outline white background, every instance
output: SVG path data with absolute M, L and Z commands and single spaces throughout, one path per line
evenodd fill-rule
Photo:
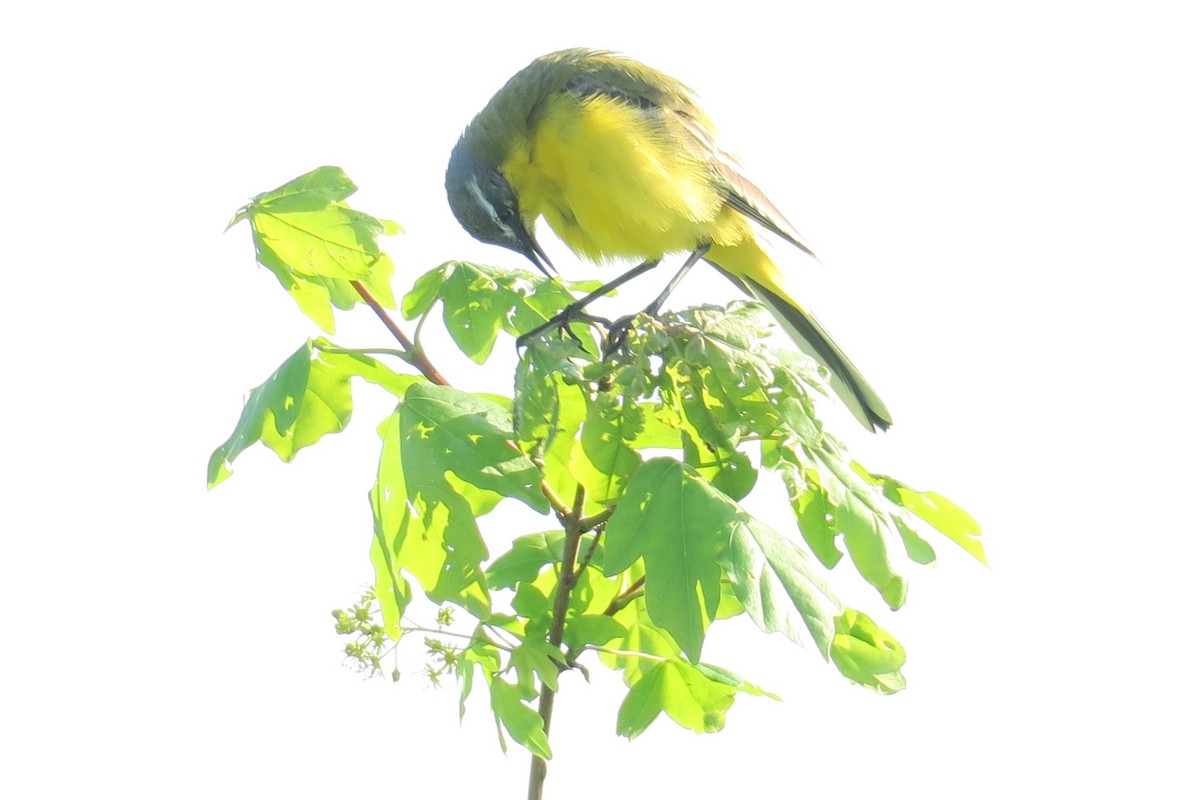
M 0 19 L 3 114 L 4 421 L 0 600 L 7 618 L 0 662 L 0 794 L 10 797 L 466 796 L 494 783 L 496 797 L 523 797 L 527 755 L 499 752 L 487 710 L 475 705 L 459 728 L 455 690 L 429 690 L 410 649 L 401 684 L 363 680 L 342 664 L 329 610 L 349 604 L 369 579 L 367 490 L 385 401 L 362 391 L 352 427 L 284 465 L 260 447 L 242 456 L 230 481 L 206 493 L 204 464 L 235 423 L 242 398 L 315 330 L 252 257 L 247 229 L 221 230 L 246 199 L 321 164 L 340 164 L 361 187 L 355 206 L 400 222 L 408 233 L 386 243 L 400 270 L 396 286 L 450 257 L 520 266 L 519 256 L 473 243 L 448 214 L 441 183 L 446 156 L 463 126 L 508 76 L 541 52 L 581 45 L 621 50 L 692 84 L 751 174 L 815 246 L 823 265 L 783 255 L 814 308 L 891 406 L 895 429 L 873 438 L 833 406 L 827 418 L 868 466 L 953 497 L 984 524 L 990 571 L 943 542 L 935 569 L 912 568 L 909 606 L 891 615 L 842 568 L 838 585 L 907 644 L 909 690 L 886 699 L 849 685 L 810 651 L 736 627 L 715 628 L 705 655 L 784 695 L 785 702 L 739 699 L 722 734 L 698 737 L 662 719 L 632 745 L 613 734 L 620 681 L 595 667 L 591 686 L 568 674 L 554 722 L 548 798 L 761 796 L 1187 796 L 1195 750 L 1196 394 L 1193 388 L 1198 215 L 1197 26 L 1187 3 L 796 3 L 641 3 L 267 4 L 31 4 Z M 365 310 L 339 317 L 340 344 L 383 344 L 384 334 Z M 504 363 L 490 371 L 443 359 L 456 384 L 500 390 L 509 380 Z M 729 285 L 713 275 L 691 278 L 672 305 L 733 299 Z M 550 253 L 572 278 L 596 274 L 555 248 Z

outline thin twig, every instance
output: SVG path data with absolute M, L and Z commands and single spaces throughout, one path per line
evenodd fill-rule
M 671 660 L 670 658 L 659 656 L 638 651 L 632 651 L 613 648 L 591 644 L 585 644 L 582 649 L 623 657 L 632 657 L 657 662 L 666 662 Z
M 375 313 L 400 344 L 405 353 L 405 358 L 427 378 L 432 382 L 444 386 L 450 386 L 449 381 L 442 375 L 425 355 L 399 327 L 369 290 L 359 281 L 350 281 L 364 301 Z
M 615 506 L 610 506 L 591 517 L 586 517 L 579 520 L 580 529 L 584 532 L 588 532 L 596 528 L 606 522 L 612 515 L 615 511 Z
M 641 594 L 645 583 L 645 578 L 642 577 L 632 583 L 630 587 L 613 599 L 613 600 L 603 614 L 608 616 L 612 616 L 622 609 Z

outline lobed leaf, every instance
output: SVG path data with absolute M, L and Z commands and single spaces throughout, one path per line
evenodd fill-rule
M 405 467 L 411 477 L 414 472 L 423 475 L 427 483 L 438 483 L 446 471 L 452 472 L 460 479 L 476 487 L 520 500 L 536 510 L 547 514 L 550 505 L 540 489 L 540 474 L 536 466 L 511 444 L 511 418 L 501 407 L 480 397 L 448 387 L 418 382 L 407 390 L 402 406 L 406 447 Z
M 654 664 L 630 690 L 618 711 L 617 733 L 631 739 L 643 732 L 662 712 L 681 725 L 699 733 L 715 732 L 724 728 L 726 711 L 733 704 L 736 688 L 724 680 L 714 680 L 697 667 L 681 659 L 674 659 Z
M 519 270 L 507 270 L 461 261 L 450 261 L 424 274 L 401 302 L 401 311 L 407 320 L 428 314 L 436 302 L 442 301 L 444 324 L 461 351 L 478 364 L 487 360 L 501 329 L 517 337 L 548 320 L 574 299 L 569 289 L 560 282 Z
M 376 360 L 364 355 L 331 352 L 324 348 L 333 347 L 324 339 L 304 343 L 262 384 L 251 391 L 238 422 L 230 438 L 213 452 L 208 465 L 208 484 L 210 488 L 229 477 L 232 463 L 240 453 L 259 440 L 285 461 L 291 461 L 299 450 L 315 443 L 327 434 L 341 432 L 349 421 L 352 409 L 350 378 L 362 377 L 395 393 L 400 393 L 417 380 L 415 376 L 397 374 Z
M 548 760 L 552 758 L 547 736 L 540 717 L 536 711 L 526 705 L 520 689 L 498 677 L 493 677 L 486 673 L 491 697 L 491 706 L 497 720 L 512 738 L 532 753 Z
M 869 480 L 882 487 L 885 495 L 893 502 L 910 511 L 965 550 L 987 567 L 988 563 L 981 540 L 981 527 L 966 511 L 938 493 L 918 491 L 890 476 L 870 473 L 855 463 L 855 468 Z
M 717 561 L 718 554 L 729 545 L 730 528 L 738 513 L 735 505 L 689 468 L 673 459 L 661 458 L 648 461 L 637 470 L 607 524 L 604 572 L 612 577 L 642 559 L 646 565 L 646 605 L 652 620 L 670 634 L 692 661 L 698 661 L 706 629 L 714 617 L 720 598 L 721 571 Z
M 362 281 L 385 307 L 395 306 L 389 286 L 394 266 L 378 246 L 377 237 L 397 233 L 400 226 L 349 208 L 343 201 L 357 189 L 347 176 L 337 167 L 321 167 L 269 192 L 262 193 L 237 212 L 230 225 L 245 219 L 250 223 L 257 261 L 272 271 L 304 313 L 326 331 L 333 331 L 332 306 L 348 308 L 361 299 L 349 281 Z
M 834 618 L 841 610 L 841 604 L 830 587 L 809 561 L 809 556 L 800 548 L 773 530 L 746 515 L 732 526 L 731 546 L 718 557 L 735 594 L 747 613 L 764 632 L 780 632 L 799 643 L 811 637 L 823 656 L 828 658 L 834 633 Z
M 621 495 L 629 477 L 642 463 L 641 457 L 630 445 L 645 427 L 645 412 L 641 406 L 612 393 L 600 393 L 588 403 L 587 415 L 582 424 L 578 447 L 573 448 L 569 461 L 569 470 L 583 487 L 591 503 L 603 506 L 614 503 Z
M 516 538 L 510 550 L 497 558 L 487 570 L 489 586 L 493 588 L 514 588 L 519 581 L 530 583 L 536 579 L 544 565 L 562 562 L 564 531 L 559 529 L 553 531 L 523 535 Z

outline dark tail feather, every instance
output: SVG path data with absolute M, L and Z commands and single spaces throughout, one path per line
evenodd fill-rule
M 858 420 L 869 430 L 886 430 L 893 422 L 883 402 L 862 375 L 814 317 L 786 298 L 740 274 L 735 280 L 763 303 L 798 346 L 830 371 L 834 390 Z

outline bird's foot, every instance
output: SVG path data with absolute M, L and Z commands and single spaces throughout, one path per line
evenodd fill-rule
M 606 360 L 623 349 L 634 321 L 641 314 L 634 314 L 621 317 L 609 324 L 601 360 Z
M 583 348 L 583 343 L 570 327 L 572 323 L 581 322 L 611 328 L 613 324 L 609 320 L 584 312 L 584 305 L 573 303 L 563 308 L 559 313 L 544 323 L 518 337 L 515 344 L 519 348 L 527 347 L 530 343 L 549 331 L 557 329 L 561 335 L 566 334 Z

